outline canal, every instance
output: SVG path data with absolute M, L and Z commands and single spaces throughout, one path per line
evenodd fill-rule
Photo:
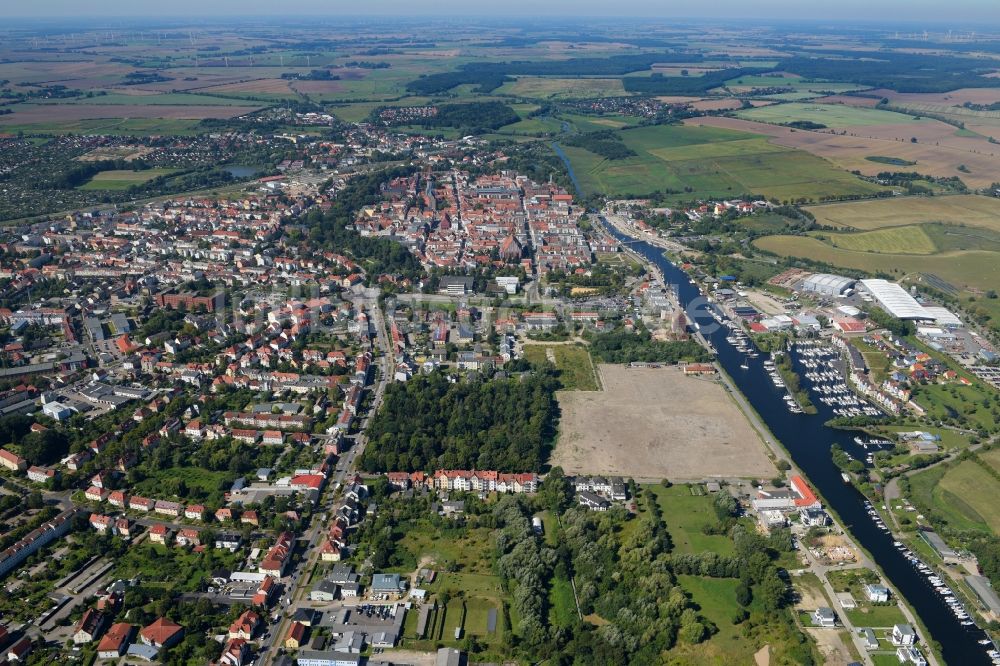
M 634 241 L 607 223 L 606 228 L 621 241 L 630 241 L 630 247 L 657 265 L 668 283 L 676 286 L 679 299 L 691 320 L 698 322 L 701 332 L 718 351 L 718 361 L 772 432 L 789 452 L 793 460 L 840 518 L 843 525 L 868 552 L 894 586 L 903 594 L 929 631 L 932 639 L 939 642 L 946 664 L 966 666 L 992 663 L 977 641 L 986 638 L 985 632 L 974 626 L 963 627 L 931 585 L 893 545 L 893 537 L 879 530 L 866 513 L 863 496 L 852 486 L 843 482 L 840 471 L 831 461 L 831 447 L 836 441 L 849 450 L 854 435 L 825 426 L 825 422 L 834 416 L 831 407 L 817 402 L 818 415 L 793 414 L 785 407 L 785 389 L 775 388 L 763 366 L 768 354 L 762 354 L 756 359 L 746 358 L 727 341 L 728 329 L 717 324 L 707 310 L 708 304 L 690 278 L 665 257 L 662 250 L 644 241 Z M 745 360 L 749 368 L 740 367 Z

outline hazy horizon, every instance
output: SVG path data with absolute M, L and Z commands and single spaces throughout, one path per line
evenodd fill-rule
M 924 21 L 945 22 L 928 28 L 946 31 L 948 27 L 974 23 L 1000 25 L 1000 13 L 995 0 L 953 0 L 947 3 L 931 0 L 844 0 L 829 5 L 790 0 L 706 0 L 695 4 L 673 0 L 622 0 L 612 4 L 590 0 L 550 0 L 547 4 L 526 0 L 510 0 L 505 3 L 470 3 L 457 0 L 441 0 L 433 2 L 406 2 L 402 0 L 380 0 L 364 5 L 339 1 L 299 0 L 277 4 L 260 0 L 217 0 L 208 3 L 197 0 L 177 0 L 150 8 L 125 0 L 91 0 L 82 13 L 80 3 L 69 0 L 46 0 L 42 5 L 22 3 L 0 7 L 0 18 L 45 19 L 128 18 L 198 18 L 271 16 L 374 17 L 397 16 L 411 18 L 499 18 L 528 21 L 536 17 L 560 17 L 566 19 L 600 17 L 723 20 L 811 20 L 857 22 L 892 22 L 907 24 Z

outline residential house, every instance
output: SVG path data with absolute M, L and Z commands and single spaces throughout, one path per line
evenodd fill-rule
M 917 639 L 917 635 L 911 624 L 895 624 L 889 637 L 892 645 L 897 647 L 904 646 L 911 646 L 915 644 Z
M 169 543 L 171 535 L 170 529 L 164 524 L 159 524 L 159 523 L 152 526 L 149 530 L 149 538 L 151 542 L 163 545 L 165 545 Z
M 117 659 L 125 653 L 134 635 L 134 627 L 127 623 L 122 622 L 113 624 L 98 644 L 98 658 L 103 659 Z
M 74 644 L 80 645 L 92 642 L 98 638 L 103 631 L 107 623 L 107 616 L 93 608 L 88 608 L 83 614 L 81 618 L 74 628 L 73 639 Z
M 241 545 L 241 535 L 234 533 L 229 533 L 221 532 L 216 534 L 214 545 L 215 548 L 220 549 L 226 549 L 234 553 Z
M 5 448 L 0 448 L 0 465 L 12 471 L 18 472 L 26 470 L 28 466 L 28 461 Z
M 230 625 L 227 636 L 231 639 L 235 639 L 252 640 L 261 623 L 261 616 L 252 610 L 246 610 Z
M 835 627 L 837 623 L 837 618 L 835 612 L 830 607 L 818 607 L 812 615 L 812 621 L 814 626 L 830 628 L 828 627 Z
M 91 485 L 85 492 L 85 498 L 90 501 L 96 501 L 94 502 L 104 501 L 108 494 L 105 490 Z
M 180 625 L 165 617 L 161 617 L 145 627 L 139 632 L 140 638 L 143 644 L 156 648 L 168 648 L 179 642 L 183 638 L 184 632 L 184 628 Z
M 866 584 L 864 589 L 869 600 L 874 603 L 883 603 L 889 601 L 889 590 L 887 587 L 880 584 Z
M 244 666 L 249 663 L 250 655 L 250 647 L 246 640 L 237 638 L 229 641 L 224 648 L 218 662 L 219 666 Z
M 304 624 L 298 622 L 294 622 L 290 625 L 288 633 L 284 642 L 285 649 L 298 650 L 304 643 L 306 638 L 307 628 Z

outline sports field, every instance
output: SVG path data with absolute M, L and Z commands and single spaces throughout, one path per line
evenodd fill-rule
M 909 198 L 902 201 L 898 199 L 882 199 L 811 206 L 806 209 L 815 216 L 817 223 L 828 226 L 866 230 L 928 222 L 940 222 L 983 227 L 1000 232 L 1000 198 L 972 195 L 946 196 Z
M 760 194 L 780 200 L 815 199 L 837 196 L 870 194 L 883 188 L 863 181 L 805 152 L 774 145 L 758 135 L 717 128 L 682 126 L 654 126 L 621 131 L 622 140 L 638 155 L 621 160 L 607 160 L 582 148 L 563 146 L 585 193 L 599 192 L 612 196 L 638 196 L 657 191 L 677 193 L 679 199 L 687 201 L 698 198 L 733 197 L 743 194 Z
M 141 184 L 160 176 L 171 173 L 175 170 L 165 169 L 152 169 L 136 171 L 126 170 L 111 170 L 99 172 L 89 181 L 78 189 L 91 190 L 109 190 L 126 189 L 134 185 Z
M 737 113 L 738 117 L 762 122 L 783 124 L 795 121 L 805 121 L 823 124 L 830 128 L 846 128 L 871 125 L 919 123 L 913 116 L 877 109 L 839 105 L 795 103 L 786 103 L 744 110 Z
M 797 257 L 826 262 L 837 266 L 872 272 L 879 271 L 902 274 L 932 273 L 953 284 L 985 290 L 994 289 L 1000 282 L 1000 253 L 980 250 L 955 250 L 928 255 L 868 252 L 835 247 L 817 238 L 806 236 L 775 235 L 758 239 L 753 243 L 756 247 L 779 255 Z

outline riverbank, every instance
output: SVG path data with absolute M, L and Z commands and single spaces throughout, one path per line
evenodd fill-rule
M 789 453 L 794 465 L 824 500 L 837 524 L 866 557 L 873 568 L 881 573 L 888 587 L 896 591 L 919 631 L 927 658 L 932 663 L 991 664 L 984 649 L 976 643 L 986 636 L 980 628 L 961 626 L 945 603 L 893 545 L 891 537 L 877 528 L 867 515 L 862 496 L 841 478 L 840 471 L 830 461 L 830 449 L 834 443 L 843 439 L 845 433 L 828 428 L 824 423 L 834 415 L 828 405 L 818 405 L 818 415 L 791 414 L 783 401 L 785 391 L 772 386 L 763 364 L 763 358 L 750 360 L 748 368 L 736 370 L 746 357 L 725 340 L 728 328 L 717 326 L 707 310 L 708 302 L 687 275 L 662 256 L 662 250 L 628 235 L 607 223 L 606 228 L 616 237 L 627 242 L 629 249 L 658 265 L 668 280 L 676 286 L 680 301 L 685 307 L 690 320 L 701 322 L 701 330 L 718 350 L 717 359 L 746 403 L 752 407 L 773 436 Z M 939 643 L 940 652 L 933 648 Z

